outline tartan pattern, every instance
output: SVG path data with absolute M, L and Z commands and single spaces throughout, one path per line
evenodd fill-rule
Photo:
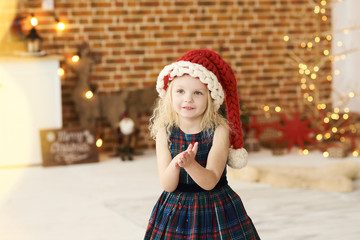
M 226 186 L 208 191 L 197 192 L 193 193 L 189 192 L 181 192 L 177 190 L 171 193 L 164 191 L 161 195 L 154 207 L 152 212 L 144 239 L 158 240 L 183 239 L 212 239 L 235 240 L 251 240 L 260 239 L 256 230 L 251 220 L 247 214 L 240 198 L 227 184 Z M 199 147 L 196 160 L 203 166 L 205 166 L 208 153 L 212 145 L 213 133 L 207 134 L 203 132 L 196 134 L 185 134 L 178 128 L 173 130 L 170 139 L 169 147 L 173 157 L 185 150 L 190 143 L 199 142 Z M 194 182 L 183 168 L 180 174 L 180 181 L 184 183 L 193 184 Z M 226 169 L 222 175 L 226 176 Z

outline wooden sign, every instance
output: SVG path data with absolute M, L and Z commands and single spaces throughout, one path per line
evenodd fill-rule
M 42 165 L 46 167 L 49 166 L 66 165 L 84 163 L 90 163 L 99 161 L 98 152 L 96 145 L 96 134 L 94 129 L 88 128 L 70 128 L 68 129 L 48 129 L 40 130 L 40 134 L 42 155 Z

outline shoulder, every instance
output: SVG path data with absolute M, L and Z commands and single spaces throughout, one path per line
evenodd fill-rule
M 220 126 L 217 126 L 214 132 L 214 135 L 224 135 L 228 136 L 229 134 L 229 128 L 223 125 L 218 125 Z

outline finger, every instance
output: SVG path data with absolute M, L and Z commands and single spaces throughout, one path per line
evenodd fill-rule
M 195 142 L 193 149 L 192 147 L 192 152 L 196 154 L 198 149 L 198 142 Z
M 187 152 L 192 150 L 193 146 L 194 145 L 190 144 L 187 149 L 186 152 L 187 150 Z

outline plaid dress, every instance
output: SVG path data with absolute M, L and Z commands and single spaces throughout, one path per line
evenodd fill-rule
M 173 192 L 163 192 L 155 205 L 151 215 L 144 239 L 200 239 L 249 240 L 260 239 L 256 230 L 251 220 L 247 214 L 240 198 L 228 185 L 226 179 L 226 167 L 224 170 L 221 180 L 222 184 L 219 183 L 213 190 L 209 191 L 204 190 L 196 184 L 182 167 L 180 171 L 179 187 Z M 199 142 L 196 160 L 205 168 L 209 151 L 212 145 L 213 132 L 209 133 L 202 132 L 195 134 L 186 134 L 178 128 L 174 128 L 170 137 L 169 147 L 173 158 L 181 152 L 186 150 L 189 144 Z

